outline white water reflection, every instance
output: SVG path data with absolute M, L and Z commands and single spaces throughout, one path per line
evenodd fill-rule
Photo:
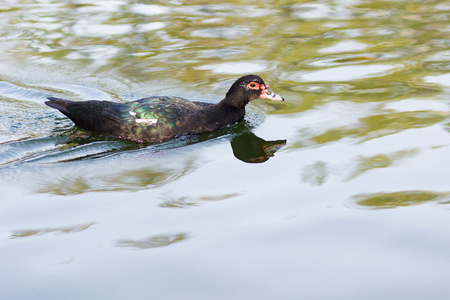
M 117 34 L 121 35 L 126 34 L 132 32 L 133 28 L 131 24 L 114 25 L 98 24 L 94 24 L 87 20 L 81 20 L 75 24 L 72 28 L 74 34 L 78 36 L 97 37 L 103 37 Z
M 326 1 L 323 3 L 309 3 L 293 6 L 294 12 L 293 16 L 299 18 L 310 20 L 322 19 L 323 18 L 329 19 L 342 20 L 349 19 L 351 16 L 351 12 L 348 8 L 347 5 L 351 4 L 357 1 L 341 1 L 334 3 L 331 1 Z
M 169 7 L 153 4 L 133 4 L 129 6 L 129 11 L 134 13 L 146 15 L 150 16 L 162 14 L 165 14 L 171 11 Z
M 370 64 L 372 65 L 344 66 L 329 68 L 322 70 L 306 72 L 295 72 L 288 76 L 290 80 L 311 82 L 314 81 L 347 81 L 371 77 L 383 76 L 401 68 L 401 65 Z
M 383 109 L 393 109 L 393 110 L 406 112 L 409 111 L 426 111 L 430 110 L 444 113 L 450 111 L 450 107 L 441 101 L 433 100 L 406 99 L 398 101 L 385 104 Z
M 204 65 L 195 68 L 201 70 L 210 70 L 215 73 L 222 74 L 230 74 L 257 73 L 262 71 L 266 69 L 266 67 L 264 64 L 255 62 L 230 62 L 226 63 L 213 65 Z
M 167 25 L 163 22 L 149 22 L 151 23 L 143 24 L 139 24 L 137 27 L 137 31 L 140 32 L 144 32 L 156 30 L 164 28 Z
M 439 84 L 447 86 L 450 86 L 450 74 L 441 74 L 443 75 L 438 75 L 428 76 L 424 77 L 424 81 L 426 82 Z
M 349 40 L 347 41 L 341 41 L 331 46 L 323 48 L 319 50 L 319 53 L 334 53 L 343 52 L 360 51 L 364 50 L 369 47 L 370 47 L 370 45 L 356 41 Z
M 214 38 L 223 38 L 227 39 L 236 38 L 240 36 L 247 35 L 249 30 L 247 28 L 243 27 L 235 27 L 231 28 L 227 27 L 215 27 L 217 28 L 201 29 L 192 31 L 191 35 L 195 37 Z

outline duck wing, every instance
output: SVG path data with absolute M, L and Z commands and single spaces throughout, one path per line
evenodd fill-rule
M 104 117 L 110 120 L 106 122 L 111 124 L 109 134 L 136 141 L 151 142 L 157 142 L 164 141 L 184 133 L 185 129 L 179 122 L 179 120 L 202 109 L 194 103 L 186 99 L 179 97 L 153 96 L 121 104 L 114 104 L 103 110 Z
M 129 124 L 138 124 L 145 127 L 159 124 L 174 128 L 177 126 L 177 122 L 184 116 L 194 113 L 200 109 L 200 107 L 194 103 L 186 99 L 179 97 L 153 96 L 121 104 L 114 104 L 103 111 L 104 115 L 112 120 Z

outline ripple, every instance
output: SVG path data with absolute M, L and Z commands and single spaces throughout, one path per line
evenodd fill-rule
M 249 30 L 248 28 L 240 27 L 217 27 L 215 28 L 211 28 L 195 30 L 191 32 L 191 35 L 195 37 L 214 38 L 222 38 L 229 39 L 248 34 Z
M 353 88 L 353 86 L 352 85 L 344 84 L 329 84 L 325 83 L 323 84 L 306 84 L 292 87 L 291 89 L 297 91 L 308 92 L 313 93 L 334 94 L 340 93 L 347 92 Z
M 346 52 L 361 51 L 371 46 L 371 45 L 364 43 L 359 42 L 357 41 L 350 40 L 346 41 L 341 41 L 331 46 L 320 49 L 319 48 L 319 53 L 333 53 Z
M 93 46 L 91 45 L 87 45 L 83 47 L 78 47 L 68 54 L 66 56 L 67 59 L 78 60 L 84 60 L 88 59 L 92 61 L 92 65 L 101 66 L 107 64 L 110 59 L 118 54 L 120 50 L 116 47 L 111 45 L 97 45 Z
M 127 4 L 127 1 L 115 0 L 104 1 L 100 0 L 78 0 L 74 1 L 75 5 L 79 6 L 77 10 L 80 12 L 85 13 L 95 13 L 112 12 L 116 12 L 120 10 L 122 6 Z
M 355 64 L 360 64 L 364 62 L 368 62 L 374 60 L 375 58 L 380 59 L 380 56 L 376 54 L 370 54 L 366 53 L 361 55 L 356 54 L 338 55 L 330 55 L 309 60 L 304 62 L 306 66 L 307 65 L 317 67 L 330 67 L 346 65 Z
M 207 16 L 208 18 L 212 16 L 216 17 L 235 16 L 237 15 L 248 18 L 262 17 L 274 14 L 274 10 L 260 8 L 255 5 L 241 5 L 226 3 L 228 4 L 213 4 L 191 5 L 183 5 L 183 7 L 174 7 L 173 9 L 177 14 L 186 15 Z
M 124 143 L 112 141 L 101 141 L 95 142 L 95 141 L 87 144 L 79 145 L 58 152 L 53 145 L 53 151 L 43 151 L 41 150 L 34 155 L 28 158 L 25 156 L 23 160 L 30 162 L 33 162 L 43 164 L 47 164 L 71 161 L 83 159 L 87 158 L 91 159 L 93 158 L 106 156 L 107 154 L 119 151 L 123 148 L 126 148 L 126 144 Z
M 115 25 L 103 24 L 94 24 L 87 20 L 81 20 L 75 24 L 72 28 L 74 34 L 78 36 L 95 37 L 107 37 L 113 35 L 123 35 L 132 32 L 133 28 L 131 24 L 119 24 Z
M 5 165 L 13 162 L 20 161 L 24 161 L 28 159 L 37 155 L 39 156 L 46 155 L 47 153 L 55 151 L 55 146 L 57 143 L 63 141 L 59 138 L 51 138 L 45 137 L 47 138 L 26 139 L 24 140 L 11 142 L 0 144 L 0 155 L 1 153 L 0 165 Z
M 226 74 L 242 74 L 247 73 L 245 74 L 261 72 L 267 69 L 267 68 L 264 64 L 256 62 L 231 62 L 229 63 L 205 65 L 194 68 L 200 70 L 209 70 L 215 73 Z
M 374 65 L 343 66 L 337 67 L 308 72 L 294 72 L 287 76 L 289 79 L 295 81 L 311 82 L 314 81 L 348 81 L 366 78 L 371 77 L 377 77 L 386 75 L 394 71 L 399 69 L 403 65 L 372 64 Z
M 204 58 L 208 58 L 215 57 L 223 59 L 232 58 L 235 56 L 242 55 L 240 54 L 245 54 L 245 51 L 241 49 L 237 49 L 229 47 L 230 48 L 225 48 L 209 49 L 201 50 L 197 52 L 197 57 Z
M 351 12 L 345 5 L 344 0 L 344 5 L 340 5 L 338 1 L 333 7 L 325 3 L 315 3 L 298 5 L 293 7 L 294 11 L 293 16 L 298 18 L 310 20 L 325 19 L 334 19 L 338 20 L 349 19 L 351 16 Z
M 11 83 L 5 82 L 0 81 L 0 94 L 1 96 L 19 100 L 29 100 L 27 101 L 40 100 L 44 99 L 49 96 L 51 95 L 37 90 L 21 87 Z
M 97 89 L 86 86 L 76 84 L 64 83 L 48 83 L 44 84 L 35 84 L 35 86 L 46 88 L 56 89 L 59 93 L 68 94 L 74 94 L 81 99 L 92 99 L 107 100 L 111 100 L 111 96 L 109 94 Z M 47 97 L 52 95 L 46 94 Z
M 144 15 L 151 16 L 161 14 L 166 14 L 170 12 L 170 8 L 164 6 L 152 4 L 134 4 L 129 6 L 129 8 L 130 12 L 138 14 L 142 14 Z

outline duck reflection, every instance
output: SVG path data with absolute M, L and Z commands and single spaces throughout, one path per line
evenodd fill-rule
M 247 163 L 262 163 L 266 161 L 271 157 L 273 157 L 275 153 L 284 146 L 286 145 L 287 141 L 283 140 L 267 141 L 257 136 L 249 131 L 236 135 L 231 141 L 231 145 L 233 152 L 234 156 L 240 160 Z
M 131 142 L 112 138 L 87 135 L 76 135 L 72 136 L 66 132 L 50 137 L 27 139 L 0 144 L 0 152 L 5 149 L 0 162 L 0 172 L 6 178 L 29 177 L 28 181 L 34 183 L 28 187 L 39 193 L 47 193 L 59 195 L 72 195 L 90 192 L 123 191 L 134 191 L 144 189 L 156 188 L 179 179 L 201 165 L 196 162 L 202 153 L 201 148 L 209 146 L 213 143 L 217 143 L 219 137 L 226 136 L 221 143 L 226 140 L 230 142 L 233 154 L 238 159 L 246 163 L 262 163 L 274 156 L 275 152 L 286 145 L 286 140 L 267 141 L 253 134 L 250 128 L 240 128 L 195 138 L 187 137 L 160 144 L 147 144 Z M 29 149 L 34 149 L 33 155 L 29 155 Z M 117 164 L 118 160 L 127 162 L 124 164 Z M 32 234 L 32 232 L 27 232 L 23 235 Z M 38 167 L 40 172 L 35 172 Z

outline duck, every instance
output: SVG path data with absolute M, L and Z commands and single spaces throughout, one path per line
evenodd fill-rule
M 142 143 L 158 143 L 183 136 L 198 135 L 216 131 L 235 124 L 244 118 L 246 105 L 251 101 L 257 99 L 268 99 L 276 101 L 284 101 L 284 97 L 272 92 L 259 75 L 247 75 L 238 79 L 233 83 L 223 99 L 217 103 L 192 101 L 176 96 L 152 96 L 123 103 L 100 100 L 76 101 L 67 100 L 55 97 L 48 97 L 45 104 L 52 108 L 56 109 L 73 121 L 76 126 L 92 133 L 120 138 Z

